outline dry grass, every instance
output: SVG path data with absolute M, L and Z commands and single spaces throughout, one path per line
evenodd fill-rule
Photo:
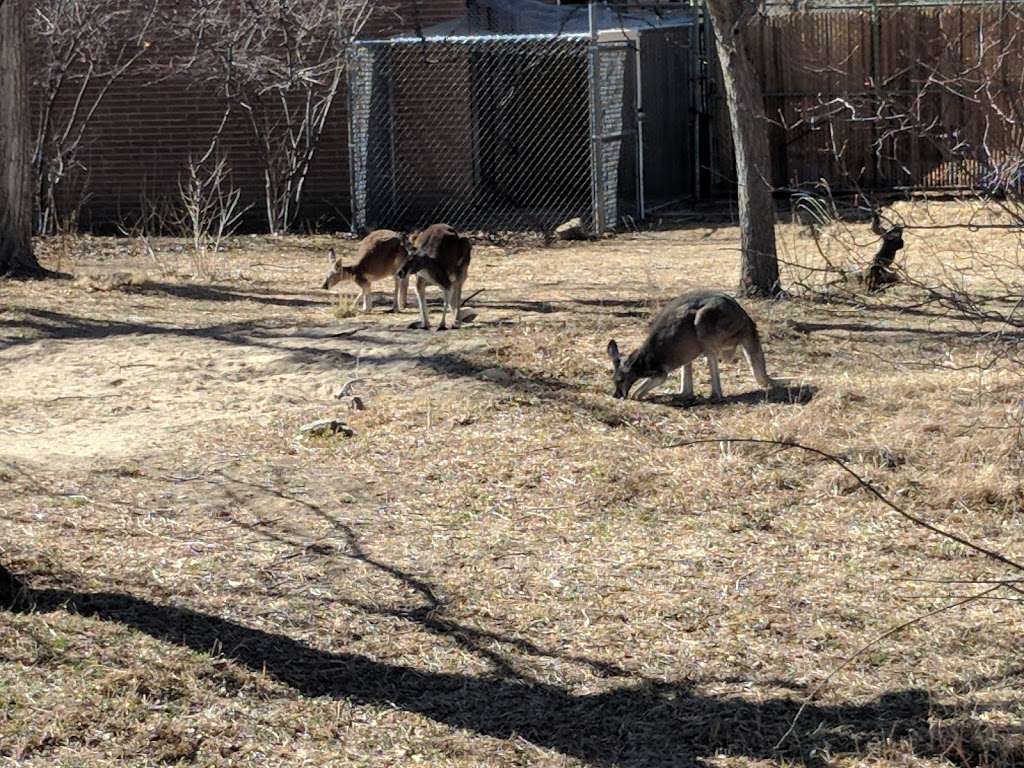
M 1020 603 L 989 599 L 917 624 L 872 648 L 823 687 L 780 752 L 774 748 L 808 692 L 848 655 L 888 627 L 946 603 L 973 587 L 905 579 L 974 579 L 1002 573 L 981 559 L 907 525 L 829 465 L 806 455 L 747 446 L 664 449 L 672 439 L 727 436 L 793 439 L 837 454 L 902 505 L 1018 558 L 1024 557 L 1020 438 L 1021 374 L 1003 359 L 985 368 L 994 343 L 988 331 L 919 307 L 909 288 L 859 302 L 749 304 L 764 332 L 770 371 L 804 384 L 766 402 L 738 363 L 725 368 L 726 404 L 684 407 L 669 393 L 645 403 L 613 401 L 605 345 L 611 335 L 632 348 L 657 303 L 692 285 L 733 286 L 737 261 L 735 229 L 698 227 L 545 250 L 476 249 L 468 290 L 487 288 L 474 302 L 479 318 L 456 333 L 407 330 L 415 313 L 334 318 L 335 299 L 318 290 L 328 239 L 236 239 L 226 257 L 229 280 L 212 285 L 150 271 L 122 241 L 85 239 L 76 244 L 77 283 L 1 284 L 0 559 L 34 586 L 35 613 L 0 615 L 0 760 L 27 766 L 176 765 L 839 765 L 1016 765 L 1024 763 Z M 920 275 L 940 262 L 948 231 L 907 232 L 907 267 Z M 354 438 L 298 439 L 299 424 L 339 413 L 347 416 Z M 813 242 L 788 225 L 779 233 L 794 262 L 814 259 Z M 350 411 L 331 394 L 355 376 L 367 410 Z M 1017 248 L 1015 238 L 990 230 L 984 248 Z M 160 263 L 175 265 L 174 243 L 164 242 Z

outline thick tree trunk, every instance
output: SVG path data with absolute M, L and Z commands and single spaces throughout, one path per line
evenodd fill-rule
M 749 296 L 773 297 L 781 293 L 774 228 L 775 213 L 770 182 L 770 153 L 767 122 L 759 79 L 739 34 L 753 8 L 750 0 L 707 0 L 707 6 L 716 40 L 716 47 L 722 70 L 733 137 L 737 173 L 742 254 L 739 293 Z
M 23 0 L 0 0 L 0 276 L 41 277 L 46 274 L 33 256 L 31 245 L 31 211 L 30 122 L 25 53 L 25 19 L 28 3 Z

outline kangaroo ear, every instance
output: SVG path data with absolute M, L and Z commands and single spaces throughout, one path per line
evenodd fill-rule
M 334 262 L 337 260 L 336 252 L 334 247 L 331 247 L 329 251 L 328 258 L 329 261 Z
M 607 353 L 616 369 L 620 366 L 620 353 L 616 342 L 613 338 L 608 344 L 607 349 Z

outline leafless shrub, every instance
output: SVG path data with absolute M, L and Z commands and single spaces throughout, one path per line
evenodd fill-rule
M 128 216 L 120 218 L 116 226 L 121 235 L 132 240 L 140 257 L 147 261 L 161 273 L 167 273 L 171 271 L 155 242 L 155 238 L 162 235 L 176 235 L 180 233 L 180 214 L 173 200 L 165 196 L 154 196 L 141 195 L 137 209 Z
M 243 4 L 221 0 L 188 0 L 167 20 L 172 36 L 188 46 L 190 55 L 175 67 L 187 71 L 195 81 L 221 92 L 229 108 L 243 115 L 256 145 L 263 168 L 265 213 L 271 233 L 279 235 L 292 228 L 302 201 L 306 179 L 344 79 L 348 44 L 359 33 L 376 9 L 371 0 L 252 0 Z
M 129 0 L 40 0 L 34 3 L 29 18 L 30 33 L 35 44 L 32 58 L 31 87 L 41 102 L 32 161 L 35 190 L 35 230 L 50 235 L 62 226 L 58 218 L 71 215 L 61 207 L 61 191 L 70 175 L 83 168 L 80 157 L 83 139 L 93 119 L 113 85 L 136 67 L 150 46 L 149 38 L 156 7 L 155 2 L 141 6 Z
M 65 264 L 73 260 L 74 245 L 79 229 L 79 217 L 81 209 L 88 197 L 84 196 L 79 198 L 78 204 L 65 212 L 57 212 L 53 218 L 55 234 L 59 241 L 57 262 L 55 270 L 61 272 Z
M 233 185 L 227 161 L 211 152 L 197 161 L 190 157 L 186 170 L 179 182 L 180 208 L 180 224 L 183 235 L 187 237 L 191 246 L 190 256 L 196 274 L 205 278 L 215 278 L 220 266 L 220 255 L 224 242 L 236 229 L 244 215 L 251 206 L 240 206 L 241 190 Z
M 826 299 L 835 293 L 877 292 L 903 279 L 905 271 L 896 262 L 896 256 L 903 246 L 902 235 L 903 225 L 884 218 L 874 202 L 861 195 L 853 204 L 841 204 L 834 196 L 827 182 L 823 179 L 810 190 L 797 190 L 792 197 L 792 214 L 794 222 L 807 226 L 807 236 L 814 241 L 817 258 L 797 260 L 785 252 L 779 261 L 788 269 L 787 280 L 791 294 L 817 300 Z M 867 239 L 857 220 L 865 217 L 871 218 L 871 232 L 877 239 Z

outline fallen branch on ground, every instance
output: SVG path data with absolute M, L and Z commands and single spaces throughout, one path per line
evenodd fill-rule
M 821 450 L 791 441 L 750 438 L 706 438 L 673 443 L 664 447 L 671 448 L 690 447 L 704 444 L 723 443 L 772 445 L 783 449 L 797 449 L 820 457 L 838 466 L 878 500 L 907 520 L 937 535 L 955 542 L 995 561 L 1019 571 L 1024 571 L 1024 566 L 1002 554 L 971 541 L 960 535 L 940 528 L 905 510 L 894 503 L 871 483 L 860 476 L 838 457 Z M 828 673 L 807 696 L 795 714 L 788 728 L 774 747 L 778 751 L 794 731 L 802 714 L 826 684 L 837 674 L 878 643 L 902 630 L 942 613 L 984 599 L 997 590 L 1005 588 L 1019 594 L 1024 594 L 1024 589 L 1017 586 L 1015 580 L 1000 580 L 978 593 L 971 595 L 891 627 L 861 646 Z
M 1024 565 L 1013 560 L 1008 557 L 973 542 L 955 533 L 947 531 L 932 524 L 896 505 L 877 489 L 874 485 L 863 478 L 838 457 L 821 450 L 790 441 L 750 438 L 705 438 L 669 444 L 663 447 L 670 448 L 689 447 L 704 444 L 725 443 L 770 445 L 786 449 L 796 449 L 819 456 L 838 466 L 846 473 L 855 479 L 857 483 L 885 505 L 909 521 L 935 534 L 956 542 L 965 547 L 1018 571 L 1024 572 Z

